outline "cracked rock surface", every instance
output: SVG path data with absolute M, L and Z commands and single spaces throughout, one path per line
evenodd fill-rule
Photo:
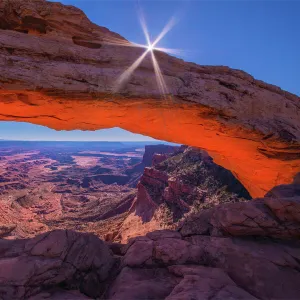
M 101 295 L 105 288 L 106 282 L 115 263 L 115 260 L 106 244 L 96 237 L 90 234 L 85 234 L 62 230 L 58 230 L 43 234 L 32 239 L 11 241 L 9 240 L 0 240 L 0 299 L 26 299 L 45 290 L 51 290 L 52 287 L 64 286 L 70 289 L 78 289 L 87 294 L 95 297 Z M 97 282 L 97 287 L 93 286 Z M 81 299 L 80 294 L 77 299 Z

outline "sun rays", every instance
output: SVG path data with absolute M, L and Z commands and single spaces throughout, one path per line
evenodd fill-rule
M 145 50 L 142 55 L 137 58 L 132 65 L 125 70 L 118 78 L 115 85 L 114 92 L 118 92 L 120 90 L 124 83 L 128 81 L 133 73 L 139 66 L 148 54 L 151 55 L 152 62 L 155 73 L 156 80 L 159 91 L 162 96 L 165 97 L 169 94 L 169 91 L 165 81 L 160 67 L 155 55 L 155 52 L 158 51 L 167 53 L 172 54 L 177 54 L 181 52 L 176 49 L 171 49 L 167 48 L 157 47 L 158 44 L 164 37 L 174 26 L 176 24 L 176 20 L 173 16 L 162 30 L 155 40 L 152 43 L 151 40 L 144 16 L 140 11 L 139 16 L 140 22 L 147 44 L 143 45 L 135 43 L 131 43 L 126 41 L 122 41 L 118 43 L 117 39 L 112 40 L 108 42 L 120 45 L 121 46 L 128 46 L 135 47 L 144 48 Z

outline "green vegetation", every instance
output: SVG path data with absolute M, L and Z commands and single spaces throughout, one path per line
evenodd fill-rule
M 184 153 L 180 153 L 172 156 L 160 164 L 156 168 L 169 174 L 169 178 L 174 178 L 172 189 L 175 189 L 172 201 L 170 202 L 166 200 L 164 204 L 160 206 L 161 216 L 164 224 L 171 224 L 184 218 L 191 213 L 195 213 L 204 209 L 208 209 L 220 204 L 234 202 L 246 201 L 248 197 L 248 193 L 236 178 L 227 170 L 215 164 L 211 158 L 204 152 L 199 149 L 192 148 L 188 148 Z

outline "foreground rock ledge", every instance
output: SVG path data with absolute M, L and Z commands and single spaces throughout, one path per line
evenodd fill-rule
M 0 239 L 0 298 L 4 300 L 19 299 L 39 300 L 44 299 L 76 299 L 80 300 L 87 299 L 140 300 L 138 299 L 174 300 L 211 299 L 215 300 L 228 299 L 300 299 L 300 186 L 299 182 L 291 185 L 278 186 L 270 191 L 265 198 L 237 203 L 228 203 L 204 210 L 187 218 L 177 231 L 167 230 L 149 232 L 145 235 L 131 239 L 127 244 L 105 243 L 93 235 L 64 230 L 57 230 L 43 234 L 31 239 L 11 240 Z
M 91 23 L 81 10 L 73 7 L 41 0 L 8 0 L 0 2 L 0 120 L 23 121 L 47 126 L 58 130 L 67 129 L 93 130 L 118 126 L 133 132 L 145 134 L 156 138 L 204 148 L 212 155 L 217 163 L 232 171 L 253 196 L 262 196 L 275 185 L 291 182 L 293 177 L 300 169 L 300 101 L 298 97 L 273 86 L 257 80 L 244 72 L 226 67 L 200 66 L 180 60 L 162 53 L 156 53 L 171 96 L 162 100 L 157 86 L 151 60 L 148 56 L 129 80 L 115 92 L 117 79 L 142 53 L 141 49 L 114 45 L 115 41 L 127 43 L 123 37 L 104 28 Z
M 57 230 L 43 234 L 32 239 L 14 240 L 0 240 L 0 296 L 2 300 L 19 299 L 39 300 L 44 299 L 105 299 L 124 300 L 155 299 L 159 300 L 226 299 L 300 299 L 300 242 L 300 198 L 294 193 L 293 197 L 288 196 L 286 187 L 279 187 L 270 192 L 270 196 L 260 200 L 222 205 L 202 212 L 187 219 L 178 231 L 164 230 L 151 232 L 143 236 L 132 239 L 126 244 L 106 244 L 93 235 L 63 230 Z M 298 191 L 298 185 L 288 186 L 289 191 Z

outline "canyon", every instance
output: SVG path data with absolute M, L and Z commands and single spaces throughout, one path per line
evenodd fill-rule
M 78 231 L 95 233 L 99 238 L 111 240 L 116 235 L 132 204 L 136 194 L 136 185 L 142 175 L 144 168 L 151 166 L 153 153 L 172 153 L 177 146 L 159 144 L 145 145 L 146 142 L 43 142 L 0 141 L 0 238 L 16 239 L 33 237 L 41 233 L 56 229 L 74 229 Z
M 204 150 L 186 146 L 160 145 L 145 145 L 145 152 L 141 151 L 141 144 L 103 143 L 90 143 L 88 151 L 86 143 L 62 143 L 60 149 L 57 142 L 44 143 L 20 142 L 2 142 L 0 161 L 1 166 L 0 225 L 0 298 L 4 300 L 17 299 L 41 300 L 46 299 L 64 300 L 105 299 L 168 299 L 296 299 L 300 294 L 299 286 L 300 274 L 300 183 L 298 175 L 292 184 L 274 187 L 262 198 L 253 199 L 243 185 L 237 181 L 231 172 L 214 163 L 212 158 Z M 115 175 L 105 184 L 95 173 Z M 128 176 L 127 183 L 118 180 L 120 176 Z M 130 187 L 137 180 L 136 188 Z M 95 178 L 87 181 L 86 176 Z M 9 224 L 12 219 L 16 224 Z
M 205 151 L 191 147 L 152 143 L 148 145 L 142 142 L 45 142 L 0 141 L 0 237 L 7 239 L 16 239 L 31 238 L 41 233 L 57 229 L 66 229 L 92 233 L 104 240 L 114 242 L 126 242 L 131 238 L 145 234 L 153 230 L 173 228 L 191 212 L 214 206 L 221 203 L 245 201 L 251 199 L 250 194 L 235 178 L 229 171 L 215 164 Z
M 185 146 L 181 146 L 172 153 L 154 154 L 151 167 L 145 167 L 143 174 L 138 182 L 136 194 L 129 212 L 121 226 L 117 235 L 117 239 L 123 243 L 127 243 L 130 239 L 142 234 L 146 234 L 154 230 L 163 229 L 175 229 L 185 219 L 192 213 L 207 209 L 223 203 L 238 202 L 250 200 L 251 196 L 241 183 L 237 181 L 231 172 L 215 164 L 210 156 L 204 151 L 200 149 Z

